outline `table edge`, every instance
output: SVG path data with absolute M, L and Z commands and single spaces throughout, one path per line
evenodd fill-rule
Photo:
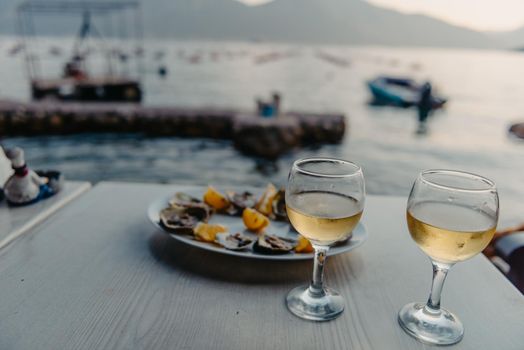
M 32 218 L 22 226 L 8 234 L 7 236 L 0 241 L 0 250 L 5 248 L 18 238 L 24 234 L 32 230 L 36 226 L 54 214 L 75 199 L 79 197 L 86 192 L 91 189 L 92 186 L 90 182 L 74 181 L 68 181 L 67 184 L 78 184 L 79 186 L 60 201 L 51 205 L 45 210 Z

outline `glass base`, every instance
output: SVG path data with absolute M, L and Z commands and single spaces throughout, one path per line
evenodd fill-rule
M 425 303 L 411 303 L 404 306 L 399 312 L 398 317 L 398 321 L 400 325 L 407 333 L 425 343 L 440 345 L 449 345 L 457 343 L 462 339 L 464 332 L 464 328 L 460 320 L 452 313 L 444 309 L 434 313 L 425 310 Z
M 324 293 L 318 296 L 312 294 L 309 290 L 309 286 L 300 286 L 290 291 L 286 298 L 286 304 L 289 310 L 295 315 L 303 319 L 317 321 L 328 321 L 336 318 L 344 311 L 344 299 L 336 292 L 328 288 L 323 289 Z

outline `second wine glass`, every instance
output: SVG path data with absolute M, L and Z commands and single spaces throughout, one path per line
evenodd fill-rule
M 290 291 L 286 298 L 286 303 L 289 310 L 299 317 L 310 320 L 321 321 L 333 319 L 340 315 L 344 309 L 344 300 L 339 294 L 323 285 L 323 270 L 326 259 L 326 255 L 331 245 L 349 238 L 353 230 L 358 223 L 363 212 L 365 197 L 365 188 L 362 170 L 358 165 L 344 160 L 325 158 L 309 158 L 296 161 L 293 165 L 289 175 L 288 184 L 286 191 L 286 203 L 288 216 L 294 228 L 302 235 L 310 240 L 315 250 L 315 255 L 313 277 L 309 286 L 301 286 Z
M 428 170 L 421 173 L 414 184 L 408 200 L 407 211 L 407 222 L 411 236 L 424 253 L 429 256 L 433 266 L 433 283 L 427 303 L 411 303 L 406 305 L 399 311 L 398 320 L 403 329 L 409 334 L 426 343 L 442 345 L 449 345 L 461 341 L 465 329 L 457 316 L 440 306 L 440 298 L 444 282 L 449 270 L 455 263 L 469 259 L 482 251 L 489 243 L 495 233 L 499 212 L 499 202 L 497 190 L 493 182 L 481 176 L 464 172 L 448 170 Z

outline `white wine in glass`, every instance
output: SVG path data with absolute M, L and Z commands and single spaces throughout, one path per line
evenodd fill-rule
M 493 182 L 480 176 L 468 173 L 448 170 L 428 170 L 420 174 L 412 188 L 407 207 L 407 223 L 411 236 L 424 253 L 430 257 L 433 267 L 433 281 L 430 295 L 427 303 L 411 303 L 404 306 L 399 312 L 398 319 L 401 326 L 407 333 L 424 342 L 432 344 L 447 345 L 459 342 L 463 338 L 464 328 L 457 316 L 440 306 L 441 293 L 445 279 L 449 270 L 454 264 L 468 259 L 478 254 L 489 244 L 495 232 L 499 213 L 499 203 L 497 191 Z
M 365 195 L 364 179 L 360 167 L 353 163 L 344 160 L 325 158 L 311 158 L 295 161 L 290 172 L 286 192 L 286 204 L 288 216 L 293 227 L 301 234 L 310 240 L 315 250 L 313 277 L 309 286 L 300 286 L 290 291 L 286 298 L 286 305 L 292 313 L 301 318 L 310 320 L 321 321 L 331 320 L 339 316 L 344 311 L 344 300 L 338 293 L 324 286 L 323 281 L 323 269 L 330 246 L 341 240 L 348 238 L 359 221 L 364 207 Z
M 341 194 L 319 191 L 311 191 L 294 194 L 288 197 L 290 201 L 287 206 L 288 216 L 294 227 L 299 233 L 308 239 L 314 244 L 321 245 L 329 245 L 341 240 L 345 239 L 350 235 L 362 216 L 362 211 L 360 203 L 352 197 Z
M 425 253 L 435 261 L 447 263 L 454 263 L 466 260 L 478 254 L 487 246 L 493 237 L 496 228 L 490 216 L 478 210 L 449 203 L 429 202 L 424 202 L 416 205 L 407 212 L 407 221 L 409 230 L 413 239 Z

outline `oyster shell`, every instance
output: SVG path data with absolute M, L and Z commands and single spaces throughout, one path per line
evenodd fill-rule
M 226 213 L 233 216 L 240 216 L 245 208 L 253 208 L 256 203 L 256 197 L 251 192 L 245 191 L 241 193 L 231 191 L 227 193 L 227 197 L 231 205 L 227 208 Z
M 194 233 L 193 228 L 200 222 L 207 222 L 212 214 L 212 209 L 204 203 L 200 201 L 192 201 L 176 202 L 172 199 L 170 202 L 170 206 L 162 210 L 159 215 L 161 224 L 172 232 L 180 234 L 188 234 L 190 235 Z
M 196 216 L 189 214 L 185 208 L 181 207 L 172 207 L 161 210 L 160 215 L 160 221 L 163 226 L 174 233 L 180 234 L 184 234 L 193 235 L 193 228 L 198 224 L 199 220 Z
M 293 250 L 296 245 L 296 242 L 275 236 L 276 235 L 269 235 L 265 234 L 260 236 L 253 246 L 253 250 L 260 253 L 265 254 L 284 254 L 289 252 Z
M 200 203 L 187 203 L 179 205 L 171 208 L 182 208 L 187 214 L 195 217 L 200 221 L 207 222 L 211 216 L 213 212 L 213 211 L 209 206 L 202 202 Z
M 285 194 L 285 190 L 281 188 L 273 200 L 272 204 L 273 214 L 276 220 L 283 221 L 288 221 L 288 218 L 286 209 Z
M 215 242 L 219 244 L 225 248 L 231 250 L 243 250 L 250 246 L 253 241 L 254 240 L 246 236 L 241 233 L 229 234 L 231 233 L 220 233 L 216 235 Z
M 203 201 L 188 194 L 181 192 L 177 192 L 169 201 L 170 206 L 183 205 L 193 203 L 203 203 Z

